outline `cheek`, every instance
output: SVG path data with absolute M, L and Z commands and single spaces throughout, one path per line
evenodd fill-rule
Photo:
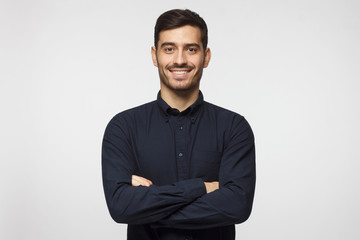
M 204 59 L 201 55 L 200 57 L 193 58 L 192 61 L 195 66 L 200 69 L 201 68 L 203 67 Z
M 171 57 L 166 55 L 165 56 L 163 55 L 160 56 L 159 57 L 158 55 L 157 60 L 159 67 L 163 67 L 161 68 L 165 67 L 169 66 L 169 65 L 171 62 Z

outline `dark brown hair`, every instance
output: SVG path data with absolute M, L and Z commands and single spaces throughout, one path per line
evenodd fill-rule
M 159 40 L 159 36 L 160 32 L 164 30 L 168 30 L 188 25 L 200 28 L 201 34 L 201 39 L 204 50 L 205 51 L 207 47 L 208 39 L 208 31 L 207 26 L 204 20 L 196 13 L 190 10 L 173 9 L 166 12 L 160 15 L 156 22 L 154 34 L 154 46 L 156 47 Z

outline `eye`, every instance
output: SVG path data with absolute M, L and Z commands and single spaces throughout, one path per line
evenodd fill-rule
M 188 50 L 190 53 L 196 53 L 197 49 L 198 48 L 193 47 L 189 47 Z
M 172 47 L 167 47 L 164 49 L 166 53 L 168 53 L 173 52 L 174 48 Z

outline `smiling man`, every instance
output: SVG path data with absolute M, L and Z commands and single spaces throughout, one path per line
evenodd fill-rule
M 201 42 L 201 32 L 199 28 L 194 26 L 186 25 L 173 29 L 165 30 L 161 32 L 157 44 L 157 48 L 152 47 L 152 57 L 154 65 L 158 67 L 161 84 L 161 90 L 180 92 L 178 91 L 187 92 L 192 92 L 198 95 L 199 85 L 202 74 L 203 68 L 206 68 L 210 60 L 211 54 L 208 48 L 204 49 L 203 45 Z
M 128 224 L 128 240 L 171 240 L 182 239 L 231 240 L 235 239 L 235 224 L 246 221 L 251 212 L 255 185 L 255 157 L 254 136 L 248 123 L 243 116 L 212 104 L 205 101 L 199 88 L 203 70 L 207 67 L 211 58 L 211 52 L 207 45 L 207 25 L 198 14 L 189 10 L 180 10 L 176 9 L 164 13 L 158 18 L 155 28 L 155 41 L 151 51 L 153 63 L 158 69 L 160 80 L 160 89 L 157 100 L 117 114 L 109 123 L 104 134 L 102 156 L 103 180 L 105 195 L 110 214 L 116 222 Z

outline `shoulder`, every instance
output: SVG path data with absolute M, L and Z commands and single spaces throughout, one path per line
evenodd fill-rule
M 221 118 L 223 120 L 236 120 L 240 121 L 244 119 L 246 119 L 242 115 L 233 111 L 208 102 L 204 101 L 204 110 L 205 114 L 209 114 L 217 116 L 217 118 Z
M 154 109 L 155 106 L 156 108 L 156 101 L 152 101 L 133 108 L 128 109 L 118 113 L 110 120 L 107 126 L 107 129 L 116 128 L 120 128 L 126 131 L 127 131 L 128 128 L 132 128 L 137 122 L 143 120 L 141 119 L 146 119 L 146 116 L 150 114 Z
M 221 128 L 225 128 L 223 129 L 230 132 L 229 133 L 239 133 L 247 132 L 247 134 L 252 135 L 253 135 L 252 130 L 250 125 L 243 115 L 233 111 L 208 102 L 204 101 L 204 115 L 208 115 L 213 117 L 210 118 L 215 118 L 217 123 L 219 124 Z
M 120 112 L 113 117 L 111 121 L 115 121 L 120 120 L 130 121 L 134 120 L 134 118 L 142 117 L 149 113 L 156 105 L 156 101 L 154 99 L 154 101 L 143 104 Z

